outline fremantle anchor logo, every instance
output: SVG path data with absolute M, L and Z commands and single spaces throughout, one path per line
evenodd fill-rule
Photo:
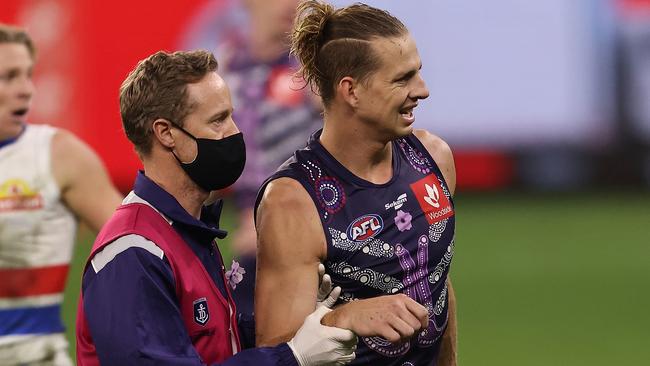
M 206 298 L 199 298 L 193 302 L 194 315 L 194 319 L 196 323 L 203 326 L 206 324 L 210 317 Z

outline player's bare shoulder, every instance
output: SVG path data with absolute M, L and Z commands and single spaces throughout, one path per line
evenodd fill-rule
M 456 182 L 456 173 L 453 155 L 451 148 L 442 138 L 423 129 L 415 129 L 413 132 L 416 137 L 420 140 L 434 160 L 442 172 L 446 182 L 452 194 L 455 190 Z
M 450 147 L 443 139 L 438 136 L 431 133 L 426 130 L 422 129 L 415 129 L 413 132 L 414 134 L 422 143 L 435 160 L 438 165 L 445 164 L 451 162 L 453 165 L 453 155 Z
M 310 256 L 319 257 L 324 257 L 326 250 L 325 239 L 319 215 L 315 204 L 301 183 L 291 178 L 283 177 L 272 181 L 267 185 L 256 213 L 256 226 L 258 233 L 258 257 L 266 247 L 278 249 L 276 245 L 286 243 L 303 243 L 303 248 L 309 248 Z
M 84 175 L 93 174 L 98 170 L 105 171 L 103 164 L 95 152 L 84 142 L 72 133 L 64 129 L 59 128 L 53 136 L 51 145 L 52 167 L 53 173 L 62 190 L 66 188 Z
M 298 181 L 285 177 L 272 180 L 265 188 L 258 210 L 258 218 L 261 212 L 269 210 L 276 211 L 276 210 L 289 211 L 302 211 L 309 207 L 312 201 L 304 187 Z

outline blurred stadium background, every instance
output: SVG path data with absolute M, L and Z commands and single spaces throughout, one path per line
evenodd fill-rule
M 417 125 L 441 135 L 454 148 L 458 169 L 457 212 L 457 248 L 452 273 L 459 303 L 459 348 L 461 365 L 637 365 L 650 363 L 650 142 L 650 0 L 548 0 L 535 2 L 518 0 L 392 0 L 366 2 L 387 9 L 404 21 L 416 38 L 424 64 L 423 72 L 432 96 L 417 109 Z M 1 0 L 0 21 L 27 27 L 41 49 L 35 75 L 37 91 L 31 120 L 70 128 L 95 148 L 106 163 L 116 184 L 126 193 L 140 164 L 121 130 L 117 97 L 119 85 L 136 61 L 159 49 L 218 48 L 220 30 L 226 23 L 246 24 L 236 9 L 236 0 L 191 0 L 171 2 L 114 0 L 109 2 L 74 0 Z M 64 314 L 72 344 L 81 267 L 94 236 L 82 229 L 67 289 Z M 234 213 L 230 205 L 223 227 L 235 228 Z M 229 253 L 227 239 L 220 245 Z

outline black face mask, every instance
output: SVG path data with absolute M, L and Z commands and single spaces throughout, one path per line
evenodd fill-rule
M 233 184 L 241 175 L 245 165 L 246 157 L 245 143 L 241 132 L 222 139 L 215 139 L 197 138 L 177 124 L 172 125 L 182 131 L 196 141 L 197 145 L 197 154 L 195 159 L 189 163 L 184 163 L 172 152 L 174 156 L 179 162 L 181 167 L 196 184 L 207 192 L 225 188 Z

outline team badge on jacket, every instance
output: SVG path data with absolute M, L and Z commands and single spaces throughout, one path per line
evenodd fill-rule
M 209 313 L 208 306 L 206 298 L 199 298 L 193 302 L 194 316 L 194 321 L 198 324 L 204 326 L 208 322 L 209 318 Z

